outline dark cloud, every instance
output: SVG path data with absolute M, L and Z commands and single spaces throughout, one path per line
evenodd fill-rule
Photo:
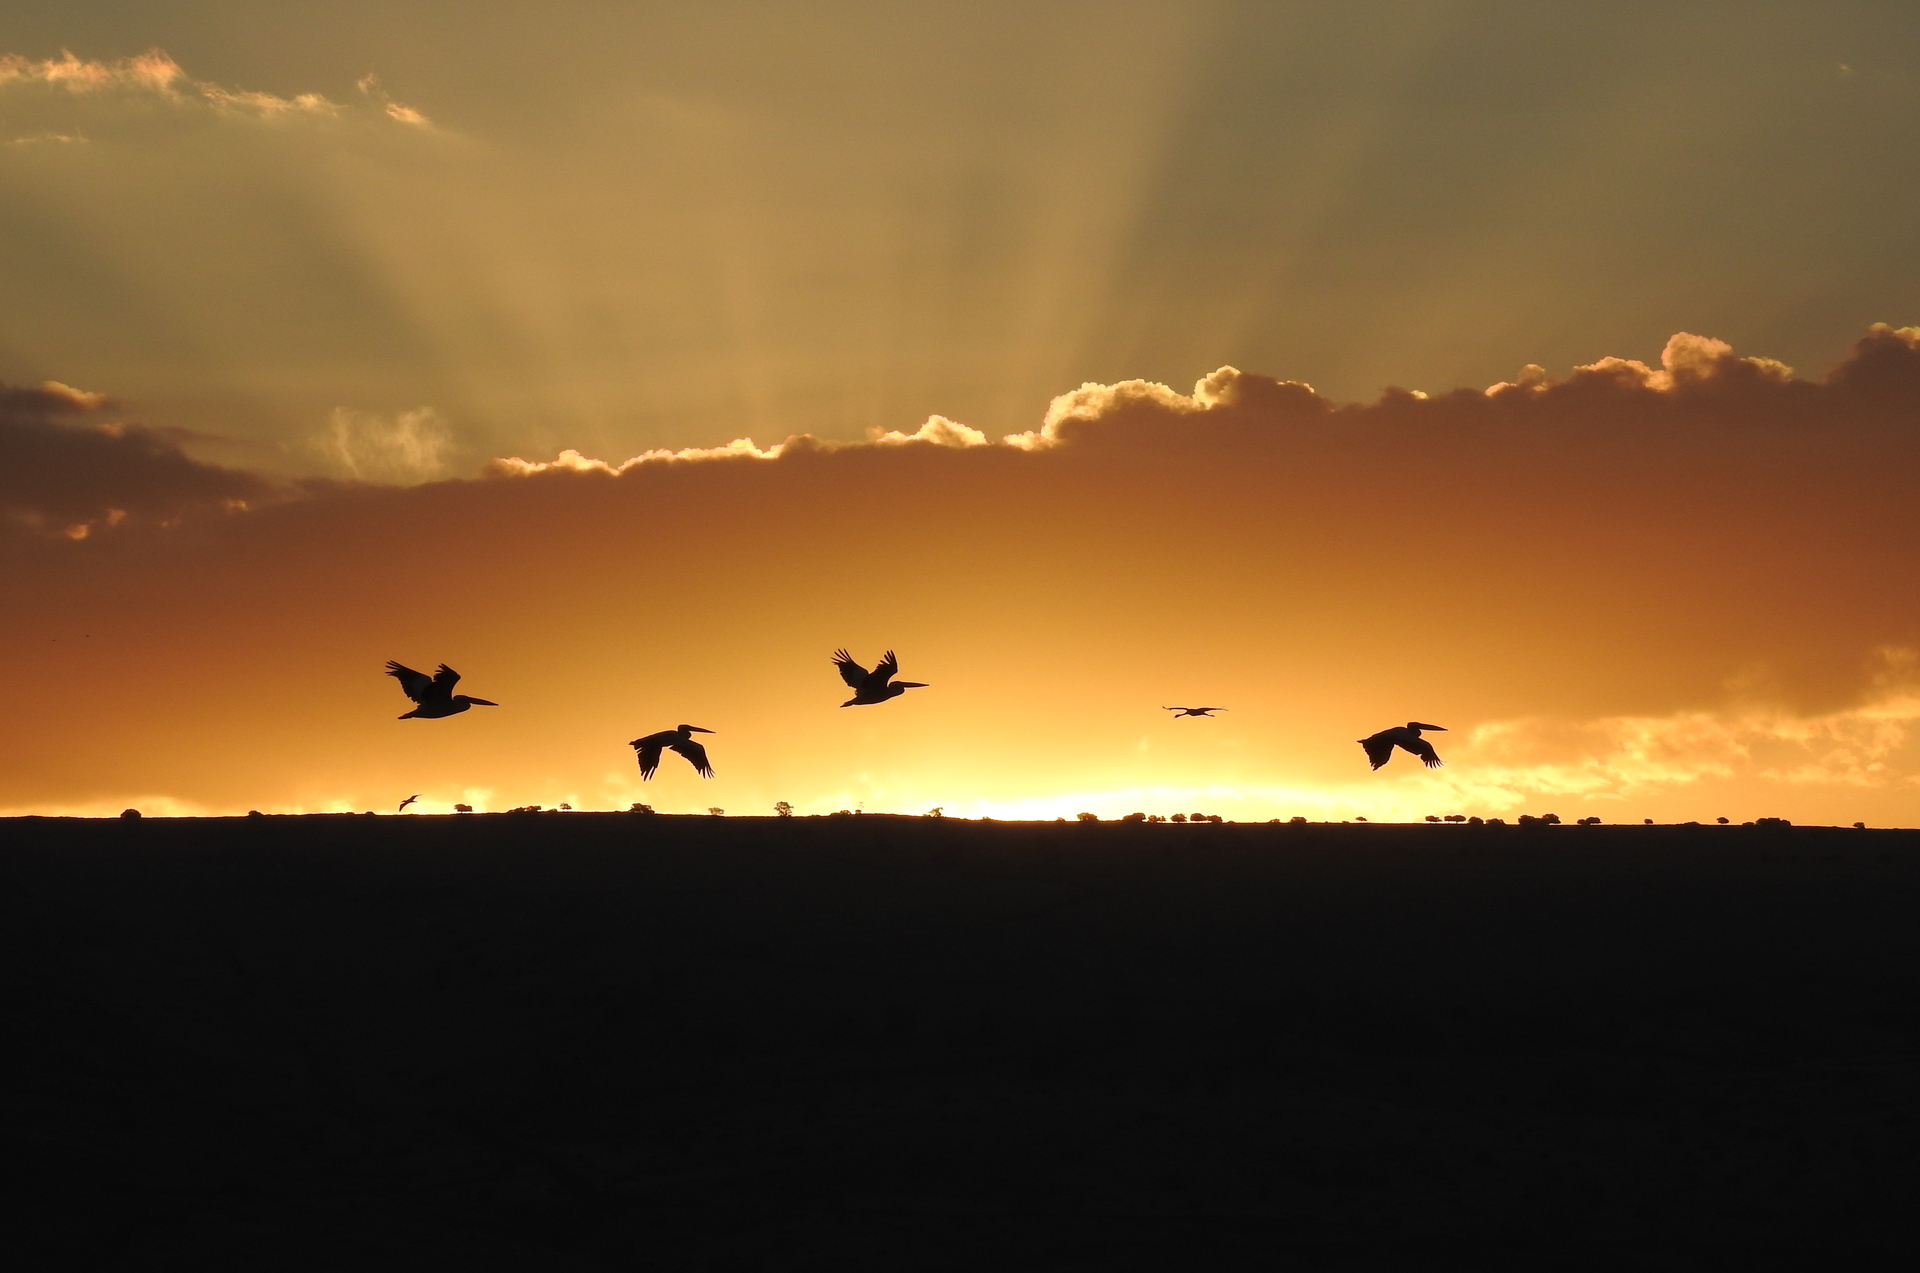
M 11 536 L 84 538 L 106 527 L 169 524 L 198 511 L 242 509 L 274 494 L 276 484 L 263 476 L 202 463 L 185 454 L 176 435 L 108 418 L 116 405 L 108 398 L 50 382 L 38 387 L 0 386 L 0 532 Z

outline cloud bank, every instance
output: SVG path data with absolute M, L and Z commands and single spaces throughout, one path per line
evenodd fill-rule
M 713 788 L 682 792 L 690 807 L 771 805 L 1006 811 L 1062 799 L 1109 814 L 1149 794 L 1237 815 L 1508 813 L 1545 800 L 1564 816 L 1769 815 L 1920 822 L 1914 654 L 1919 649 L 1920 329 L 1877 326 L 1820 380 L 1699 336 L 1675 335 L 1657 366 L 1607 358 L 1555 378 L 1534 367 L 1490 388 L 1339 404 L 1300 384 L 1222 367 L 1185 393 L 1142 381 L 1083 386 L 1054 400 L 1035 429 L 996 439 L 947 419 L 849 444 L 803 436 L 613 459 L 502 457 L 476 479 L 308 488 L 260 505 L 264 477 L 193 464 L 168 439 L 102 420 L 102 400 L 55 387 L 13 392 L 6 436 L 34 439 L 44 478 L 7 488 L 16 534 L 8 655 L 50 691 L 21 705 L 44 747 L 15 743 L 0 803 L 87 798 L 109 780 L 207 806 L 368 800 L 387 782 L 583 807 L 644 798 L 626 755 L 601 743 L 684 720 L 721 729 Z M 380 662 L 448 660 L 512 710 L 431 734 L 394 734 Z M 870 656 L 892 646 L 933 690 L 904 711 L 832 713 L 825 652 L 845 643 Z M 1446 770 L 1359 772 L 1352 738 L 1407 718 L 1446 723 Z M 1168 732 L 1156 706 L 1193 696 L 1235 707 L 1227 720 Z M 300 668 L 290 700 L 235 683 L 234 666 Z M 124 772 L 142 731 L 183 728 L 196 736 Z M 110 671 L 71 663 L 117 632 Z
M 172 525 L 197 513 L 241 511 L 278 491 L 280 484 L 260 475 L 197 462 L 182 452 L 177 436 L 109 418 L 117 405 L 105 396 L 50 382 L 37 387 L 0 387 L 0 541 L 55 536 L 79 541 L 98 531 Z

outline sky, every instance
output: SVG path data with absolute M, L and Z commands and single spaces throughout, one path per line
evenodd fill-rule
M 1906 593 L 1920 554 L 1910 502 L 1920 458 L 1920 245 L 1907 230 L 1920 188 L 1920 17 L 1901 4 L 1103 3 L 674 4 L 188 3 L 166 6 L 25 0 L 0 17 L 0 642 L 8 676 L 0 812 L 216 812 L 515 805 L 893 811 L 1010 817 L 1210 811 L 1231 817 L 1593 816 L 1920 824 L 1920 614 Z M 496 708 L 409 722 L 385 660 L 456 667 Z M 828 658 L 842 644 L 867 664 L 891 647 L 925 691 L 849 710 Z M 673 759 L 643 785 L 625 740 L 685 721 L 714 729 L 711 782 Z M 1437 722 L 1444 769 L 1367 768 L 1353 739 L 1410 719 Z M 1171 720 L 1164 703 L 1225 703 L 1219 720 Z

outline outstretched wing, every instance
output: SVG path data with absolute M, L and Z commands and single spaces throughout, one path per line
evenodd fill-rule
M 868 676 L 867 670 L 853 660 L 848 651 L 842 647 L 834 653 L 833 660 L 844 682 L 851 688 L 859 690 L 866 684 Z
M 660 762 L 662 750 L 660 744 L 643 741 L 636 745 L 638 763 L 643 780 L 650 779 L 654 774 Z
M 897 657 L 893 651 L 889 650 L 875 667 L 871 675 L 873 684 L 876 689 L 881 687 L 898 674 L 899 668 Z
M 1437 754 L 1432 744 L 1421 738 L 1401 741 L 1399 745 L 1408 752 L 1420 758 L 1427 768 L 1440 767 L 1443 763 Z
M 390 660 L 387 664 L 387 674 L 396 678 L 408 698 L 418 704 L 424 704 L 428 695 L 436 683 L 436 678 L 430 678 L 425 674 Z
M 709 778 L 714 777 L 714 772 L 708 760 L 705 748 L 699 743 L 690 739 L 673 742 L 669 745 L 673 751 L 687 759 L 701 776 Z
M 432 680 L 436 693 L 442 696 L 450 697 L 454 686 L 458 683 L 461 678 L 459 673 L 442 663 L 438 668 Z
M 1383 766 L 1390 758 L 1393 750 L 1393 741 L 1380 735 L 1375 735 L 1358 741 L 1365 751 L 1373 769 L 1376 770 Z

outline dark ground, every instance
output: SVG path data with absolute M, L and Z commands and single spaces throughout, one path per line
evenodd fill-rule
M 991 824 L 882 817 L 765 820 L 581 814 L 0 822 L 10 1079 L 3 1092 L 27 1216 L 7 1231 L 34 1254 L 13 1267 L 103 1270 L 946 1270 L 1600 1268 L 1886 1267 L 1912 1259 L 1920 1044 L 1920 832 L 1747 828 Z

